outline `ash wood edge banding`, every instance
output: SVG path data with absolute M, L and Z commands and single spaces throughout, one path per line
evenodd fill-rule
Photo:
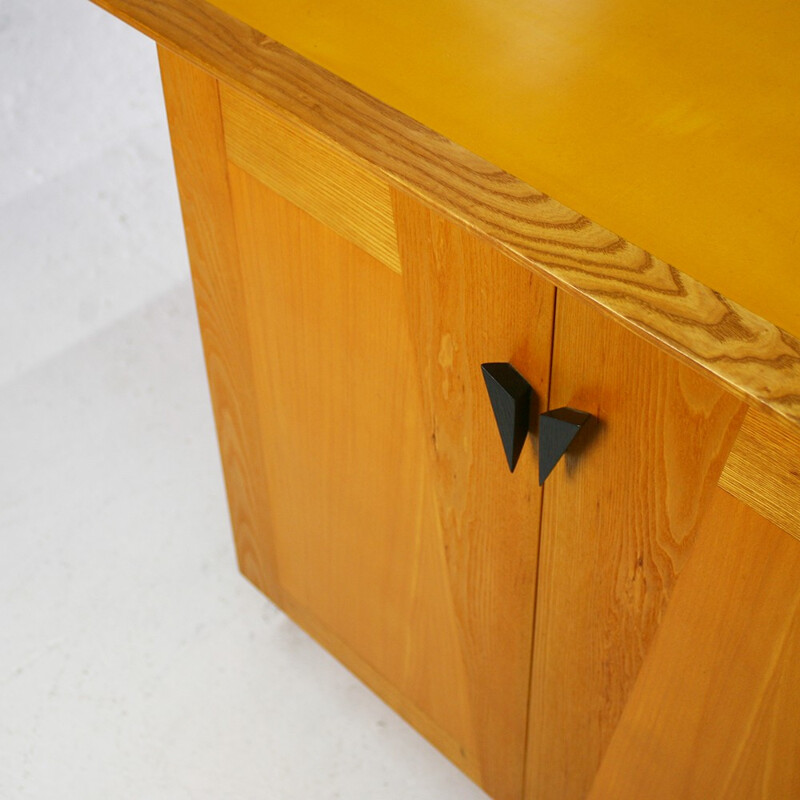
M 401 269 L 389 184 L 326 137 L 321 136 L 313 129 L 276 113 L 269 106 L 222 84 L 220 90 L 227 154 L 230 161 L 398 273 Z
M 521 264 L 548 277 L 560 288 L 589 299 L 618 320 L 690 365 L 708 374 L 746 401 L 800 425 L 800 340 L 669 265 L 360 90 L 202 0 L 92 0 L 99 5 L 227 83 L 258 97 L 260 101 L 320 132 L 362 160 L 386 180 L 486 238 Z
M 795 426 L 751 408 L 747 413 L 719 480 L 720 487 L 796 538 L 800 540 L 800 433 Z

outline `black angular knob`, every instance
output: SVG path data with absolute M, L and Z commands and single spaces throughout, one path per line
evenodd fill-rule
M 533 394 L 530 384 L 508 363 L 486 363 L 481 365 L 487 390 L 510 470 L 514 471 L 529 429 L 531 403 Z
M 591 414 L 567 407 L 563 407 L 541 414 L 539 420 L 539 485 L 542 485 L 560 459 L 570 446 L 582 428 L 591 418 Z

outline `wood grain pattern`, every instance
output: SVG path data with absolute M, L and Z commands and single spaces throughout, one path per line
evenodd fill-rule
M 480 718 L 471 705 L 475 677 L 459 635 L 432 483 L 427 469 L 426 436 L 407 325 L 401 277 L 236 167 L 230 164 L 231 186 L 246 293 L 244 309 L 254 344 L 257 393 L 264 414 L 255 433 L 268 456 L 266 474 L 283 595 L 294 607 L 307 609 L 322 629 L 353 652 L 374 672 L 406 699 L 401 710 L 418 709 L 408 718 L 428 720 L 424 732 L 474 780 L 483 781 L 484 765 L 478 743 Z M 491 565 L 475 564 L 478 582 Z
M 256 100 L 223 85 L 220 92 L 225 133 L 225 142 L 229 159 L 308 213 L 398 272 L 400 267 L 389 185 L 344 152 L 334 142 L 297 121 L 290 121 Z
M 395 192 L 394 201 L 407 307 L 422 397 L 430 471 L 443 536 L 448 580 L 468 681 L 469 700 L 484 786 L 493 798 L 520 798 L 524 772 L 526 723 L 541 497 L 536 478 L 537 463 L 535 441 L 527 442 L 513 475 L 509 472 L 480 367 L 482 362 L 511 362 L 531 384 L 536 395 L 532 417 L 547 398 L 554 299 L 554 288 L 493 249 L 490 245 L 403 194 Z
M 564 289 L 584 296 L 622 323 L 688 364 L 705 372 L 741 397 L 796 422 L 800 422 L 800 341 L 650 254 L 339 79 L 202 0 L 94 0 L 102 6 L 221 78 L 339 143 L 397 186 L 404 187 L 437 209 L 493 242 L 495 246 Z
M 800 540 L 800 433 L 795 426 L 751 408 L 748 412 L 720 477 L 719 485 L 727 491 L 756 510 L 769 520 Z
M 239 564 L 243 573 L 277 603 L 281 599 L 274 552 L 270 543 L 271 517 L 265 489 L 264 457 L 259 440 L 251 434 L 259 428 L 259 411 L 255 393 L 249 332 L 241 311 L 245 299 L 229 193 L 217 80 L 166 50 L 158 50 L 174 159 L 208 377 Z
M 529 799 L 585 797 L 661 619 L 676 579 L 682 569 L 745 409 L 733 396 L 599 314 L 586 303 L 558 293 L 549 408 L 569 406 L 589 412 L 600 421 L 582 443 L 568 452 L 545 483 L 531 690 L 530 731 L 526 794 Z
M 679 580 L 667 613 L 614 735 L 590 796 L 596 800 L 674 800 L 735 800 L 769 800 L 800 797 L 800 765 L 797 721 L 800 717 L 800 544 L 736 499 L 717 489 L 701 527 L 691 558 Z

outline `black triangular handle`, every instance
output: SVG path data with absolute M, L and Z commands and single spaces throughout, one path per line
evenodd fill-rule
M 510 470 L 514 471 L 528 432 L 530 420 L 530 410 L 533 392 L 530 384 L 509 363 L 499 362 L 481 364 L 487 390 Z
M 542 485 L 560 459 L 573 442 L 582 428 L 591 418 L 591 414 L 567 407 L 563 407 L 541 414 L 539 418 L 539 485 Z

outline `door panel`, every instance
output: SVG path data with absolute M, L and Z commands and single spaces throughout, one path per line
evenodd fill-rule
M 418 392 L 413 373 L 400 276 L 232 164 L 228 168 L 246 292 L 245 311 L 251 333 L 260 416 L 258 433 L 267 457 L 266 480 L 282 592 L 420 708 L 423 713 L 460 743 L 462 764 L 474 774 L 470 724 L 465 702 L 465 671 L 457 641 L 438 542 L 439 532 L 427 471 Z
M 520 797 L 523 778 L 527 703 L 541 495 L 537 480 L 535 440 L 529 437 L 513 475 L 509 471 L 480 368 L 482 362 L 510 362 L 531 383 L 536 396 L 532 417 L 547 398 L 554 299 L 554 288 L 464 230 L 398 192 L 394 200 L 406 301 L 422 401 L 426 443 L 442 536 L 448 585 L 467 677 L 468 699 L 484 785 L 494 798 Z
M 585 797 L 666 607 L 675 581 L 691 550 L 700 523 L 744 413 L 742 404 L 707 380 L 588 306 L 584 301 L 558 293 L 550 408 L 570 406 L 592 413 L 599 421 L 579 452 L 567 454 L 545 484 L 531 697 L 527 798 Z
M 266 462 L 266 482 L 282 596 L 297 618 L 312 615 L 311 627 L 336 638 L 391 686 L 424 717 L 426 733 L 496 798 L 521 796 L 539 512 L 533 448 L 510 476 L 481 377 L 480 360 L 513 360 L 546 397 L 554 291 L 471 236 L 434 219 L 412 199 L 396 200 L 402 277 L 232 164 L 228 165 L 260 412 L 259 431 Z M 487 270 L 493 289 L 468 294 L 478 270 Z M 418 231 L 420 219 L 435 229 Z M 500 301 L 514 295 L 516 307 Z

